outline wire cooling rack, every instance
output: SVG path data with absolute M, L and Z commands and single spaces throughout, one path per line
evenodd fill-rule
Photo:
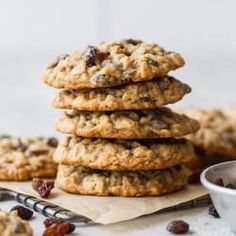
M 0 188 L 0 201 L 8 200 L 11 199 L 16 201 L 32 209 L 37 212 L 38 212 L 47 217 L 49 216 L 53 216 L 69 222 L 85 224 L 91 223 L 93 222 L 89 219 L 81 215 L 77 214 L 74 213 L 52 204 L 38 199 L 34 197 L 19 193 L 15 192 L 11 190 Z M 196 199 L 185 202 L 178 205 L 157 211 L 156 213 L 163 213 L 176 211 L 194 208 L 206 206 L 210 204 L 211 202 L 210 196 L 208 194 L 203 196 Z

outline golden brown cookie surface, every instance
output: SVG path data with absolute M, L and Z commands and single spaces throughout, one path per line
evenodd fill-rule
M 138 40 L 121 40 L 106 43 L 102 43 L 96 46 L 88 46 L 85 50 L 58 57 L 54 62 L 50 64 L 44 72 L 43 77 L 44 82 L 51 86 L 58 88 L 78 89 L 85 88 L 91 88 L 115 86 L 127 83 L 152 80 L 153 78 L 165 76 L 168 72 L 183 66 L 185 62 L 181 56 L 177 53 L 166 51 L 158 45 L 153 43 L 148 43 Z
M 53 153 L 57 145 L 57 140 L 54 138 L 34 137 L 30 138 L 26 137 L 18 137 L 2 136 L 0 139 L 0 180 L 13 180 L 18 181 L 29 180 L 35 177 L 43 177 L 41 178 L 53 177 L 56 175 L 57 165 L 53 161 Z
M 178 166 L 163 170 L 143 171 L 102 171 L 89 169 L 89 168 L 59 165 L 58 175 L 56 180 L 57 186 L 66 191 L 72 193 L 90 195 L 97 195 L 106 196 L 110 195 L 121 196 L 151 196 L 160 195 L 177 191 L 187 186 L 188 177 L 189 173 L 187 169 L 181 166 Z

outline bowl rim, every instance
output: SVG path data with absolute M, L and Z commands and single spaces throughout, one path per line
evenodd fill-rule
M 221 167 L 221 168 L 227 166 L 227 165 L 236 164 L 236 160 L 232 160 L 234 161 L 229 161 L 213 165 L 209 167 L 202 172 L 200 176 L 200 180 L 203 186 L 209 190 L 216 192 L 223 193 L 223 194 L 227 194 L 236 196 L 236 189 L 232 189 L 217 185 L 216 184 L 209 181 L 206 176 L 209 172 L 213 169 Z M 220 176 L 219 177 L 220 179 Z

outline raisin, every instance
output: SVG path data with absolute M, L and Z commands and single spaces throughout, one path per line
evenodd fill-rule
M 54 224 L 59 223 L 62 221 L 55 217 L 49 217 L 45 219 L 43 223 L 44 223 L 45 227 L 47 228 Z
M 58 146 L 58 140 L 57 139 L 52 137 L 53 138 L 49 138 L 47 141 L 47 145 L 55 148 Z
M 125 41 L 130 44 L 135 45 L 136 45 L 142 42 L 139 40 L 130 39 L 126 39 Z
M 97 74 L 96 76 L 92 77 L 92 82 L 95 84 L 103 85 L 107 85 L 107 84 L 115 82 L 117 79 L 114 77 L 103 74 Z
M 45 230 L 43 234 L 43 236 L 64 236 L 64 235 L 72 233 L 75 229 L 75 225 L 65 222 L 61 222 L 54 224 L 47 228 Z
M 35 156 L 45 155 L 48 154 L 48 150 L 42 150 L 44 149 L 40 150 L 41 149 L 37 150 L 31 150 L 29 154 L 30 157 Z
M 102 63 L 105 58 L 106 58 L 108 54 L 102 52 L 97 48 L 93 46 L 88 46 L 88 48 L 84 56 L 84 60 L 87 66 L 90 67 L 94 66 L 99 63 Z
M 32 188 L 36 191 L 38 191 L 38 189 L 41 185 L 42 187 L 42 184 L 45 182 L 41 179 L 34 178 L 32 181 Z
M 227 183 L 229 184 L 225 185 L 226 188 L 235 189 L 235 186 L 231 183 Z
M 42 185 L 38 187 L 37 191 L 42 198 L 48 198 L 50 194 L 52 189 L 54 188 L 54 181 L 45 181 Z
M 169 128 L 169 124 L 161 120 L 155 120 L 151 122 L 150 123 L 151 127 L 153 127 L 155 129 L 168 129 Z
M 217 180 L 216 178 L 215 184 L 219 186 L 222 186 L 223 188 L 224 184 L 223 179 L 222 178 L 218 178 Z
M 20 205 L 17 205 L 13 207 L 10 211 L 17 211 L 18 216 L 22 219 L 24 220 L 28 220 L 31 219 L 32 215 L 33 217 L 33 211 L 31 211 L 31 210 Z
M 174 220 L 170 222 L 169 222 L 166 228 L 168 231 L 174 234 L 183 234 L 188 232 L 189 230 L 189 224 L 182 220 Z
M 216 218 L 220 218 L 220 216 L 216 209 L 214 208 L 216 207 L 212 204 L 209 209 L 208 212 L 208 214 Z

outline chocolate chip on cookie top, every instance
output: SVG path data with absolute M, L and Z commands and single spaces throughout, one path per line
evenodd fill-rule
M 127 83 L 152 80 L 153 78 L 165 76 L 170 71 L 182 67 L 185 63 L 183 58 L 177 53 L 171 52 L 167 52 L 160 46 L 154 43 L 146 43 L 140 40 L 123 40 L 104 43 L 102 43 L 96 46 L 89 46 L 84 50 L 75 52 L 68 55 L 64 55 L 59 57 L 47 67 L 43 74 L 43 79 L 45 83 L 56 88 L 65 88 L 72 89 L 87 88 L 106 87 L 115 86 Z

